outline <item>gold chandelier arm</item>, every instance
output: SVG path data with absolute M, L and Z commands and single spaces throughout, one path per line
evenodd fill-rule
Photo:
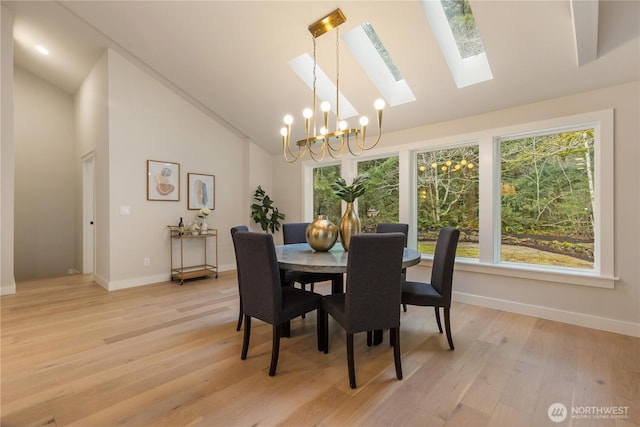
M 338 138 L 335 138 L 340 140 L 340 144 L 338 146 L 334 147 L 331 143 L 330 139 L 327 140 L 327 143 L 331 157 L 336 158 L 337 158 L 343 153 L 344 149 L 344 134 Z M 332 152 L 338 153 L 337 156 L 332 155 Z
M 321 148 L 318 152 L 314 152 L 311 147 L 311 145 L 309 142 L 309 149 L 310 157 L 316 162 L 324 160 L 326 153 L 326 144 L 324 140 L 322 140 L 321 144 Z M 321 157 L 316 157 L 319 156 Z
M 287 134 L 287 136 L 283 136 L 283 156 L 288 163 L 292 163 L 301 158 L 306 154 L 307 146 L 305 145 L 304 149 L 301 149 L 299 145 L 298 148 L 297 153 L 294 153 L 290 146 L 290 138 Z M 288 154 L 290 156 L 287 156 L 287 152 Z

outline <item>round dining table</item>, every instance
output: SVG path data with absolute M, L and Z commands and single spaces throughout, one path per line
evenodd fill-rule
M 298 244 L 276 245 L 276 254 L 279 267 L 284 270 L 291 270 L 307 272 L 326 273 L 346 273 L 347 269 L 348 252 L 343 249 L 341 245 L 337 244 L 330 250 L 325 252 L 314 251 L 307 243 L 296 243 Z M 402 263 L 402 269 L 418 264 L 421 259 L 421 255 L 418 251 L 408 248 L 404 248 Z M 338 293 L 343 292 L 343 288 L 337 289 L 332 286 L 332 293 Z
M 330 250 L 325 252 L 314 251 L 307 243 L 298 243 L 294 244 L 280 245 L 276 246 L 276 253 L 277 259 L 280 269 L 285 270 L 291 270 L 316 273 L 347 273 L 347 268 L 348 252 L 343 249 L 341 245 L 337 244 Z M 421 259 L 421 253 L 413 249 L 408 248 L 404 248 L 402 263 L 402 269 L 418 264 Z M 337 274 L 332 280 L 332 294 L 344 292 L 344 283 L 343 274 Z M 382 331 L 374 331 L 373 344 L 376 345 L 382 341 Z

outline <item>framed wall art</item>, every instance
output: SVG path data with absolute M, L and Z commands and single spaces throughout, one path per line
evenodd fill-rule
M 150 160 L 147 160 L 147 200 L 172 201 L 180 201 L 180 163 Z
M 188 210 L 197 210 L 205 207 L 212 210 L 215 209 L 215 176 L 206 174 L 188 173 Z

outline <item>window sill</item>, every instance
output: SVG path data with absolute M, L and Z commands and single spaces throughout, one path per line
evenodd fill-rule
M 520 278 L 550 282 L 611 289 L 615 289 L 615 282 L 620 278 L 603 276 L 593 272 L 569 271 L 556 270 L 552 271 L 547 268 L 537 268 L 534 266 L 527 266 L 520 264 L 485 264 L 475 260 L 469 259 L 456 259 L 455 270 L 491 275 L 503 276 Z M 420 265 L 431 266 L 433 261 L 432 258 L 427 258 L 423 255 Z

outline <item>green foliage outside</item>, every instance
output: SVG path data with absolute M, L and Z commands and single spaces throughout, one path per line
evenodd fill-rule
M 518 245 L 536 247 L 555 253 L 570 255 L 593 263 L 594 223 L 594 129 L 576 131 L 510 140 L 501 142 L 501 165 L 502 188 L 501 202 L 502 218 L 502 245 Z M 502 260 L 510 260 L 503 253 Z
M 358 199 L 358 212 L 361 222 L 363 233 L 375 232 L 378 223 L 399 221 L 399 158 L 395 156 L 385 158 L 362 161 L 358 163 L 358 174 L 368 173 L 369 179 L 368 188 L 367 192 Z
M 593 205 L 594 199 L 592 183 L 593 165 L 593 129 L 584 131 L 570 132 L 501 142 L 502 172 L 502 199 L 503 233 L 526 233 L 571 236 L 577 238 L 593 239 Z
M 418 240 L 435 240 L 440 229 L 446 226 L 458 228 L 462 230 L 462 239 L 477 239 L 479 227 L 479 152 L 478 145 L 418 153 L 417 157 L 418 225 Z
M 332 165 L 319 167 L 313 169 L 313 180 L 314 184 L 313 199 L 314 201 L 313 208 L 315 216 L 320 215 L 326 215 L 329 220 L 338 225 L 342 216 L 341 211 L 341 202 L 339 198 L 333 194 L 332 183 L 341 176 L 340 169 L 340 165 Z
M 367 174 L 368 178 L 365 192 L 358 197 L 357 206 L 363 232 L 374 232 L 379 222 L 399 222 L 399 161 L 397 156 L 388 158 L 363 161 L 358 163 L 358 175 Z M 326 215 L 332 222 L 339 224 L 342 214 L 342 209 L 340 199 L 334 192 L 332 184 L 341 177 L 340 164 L 315 168 L 313 172 L 314 186 L 314 213 Z

